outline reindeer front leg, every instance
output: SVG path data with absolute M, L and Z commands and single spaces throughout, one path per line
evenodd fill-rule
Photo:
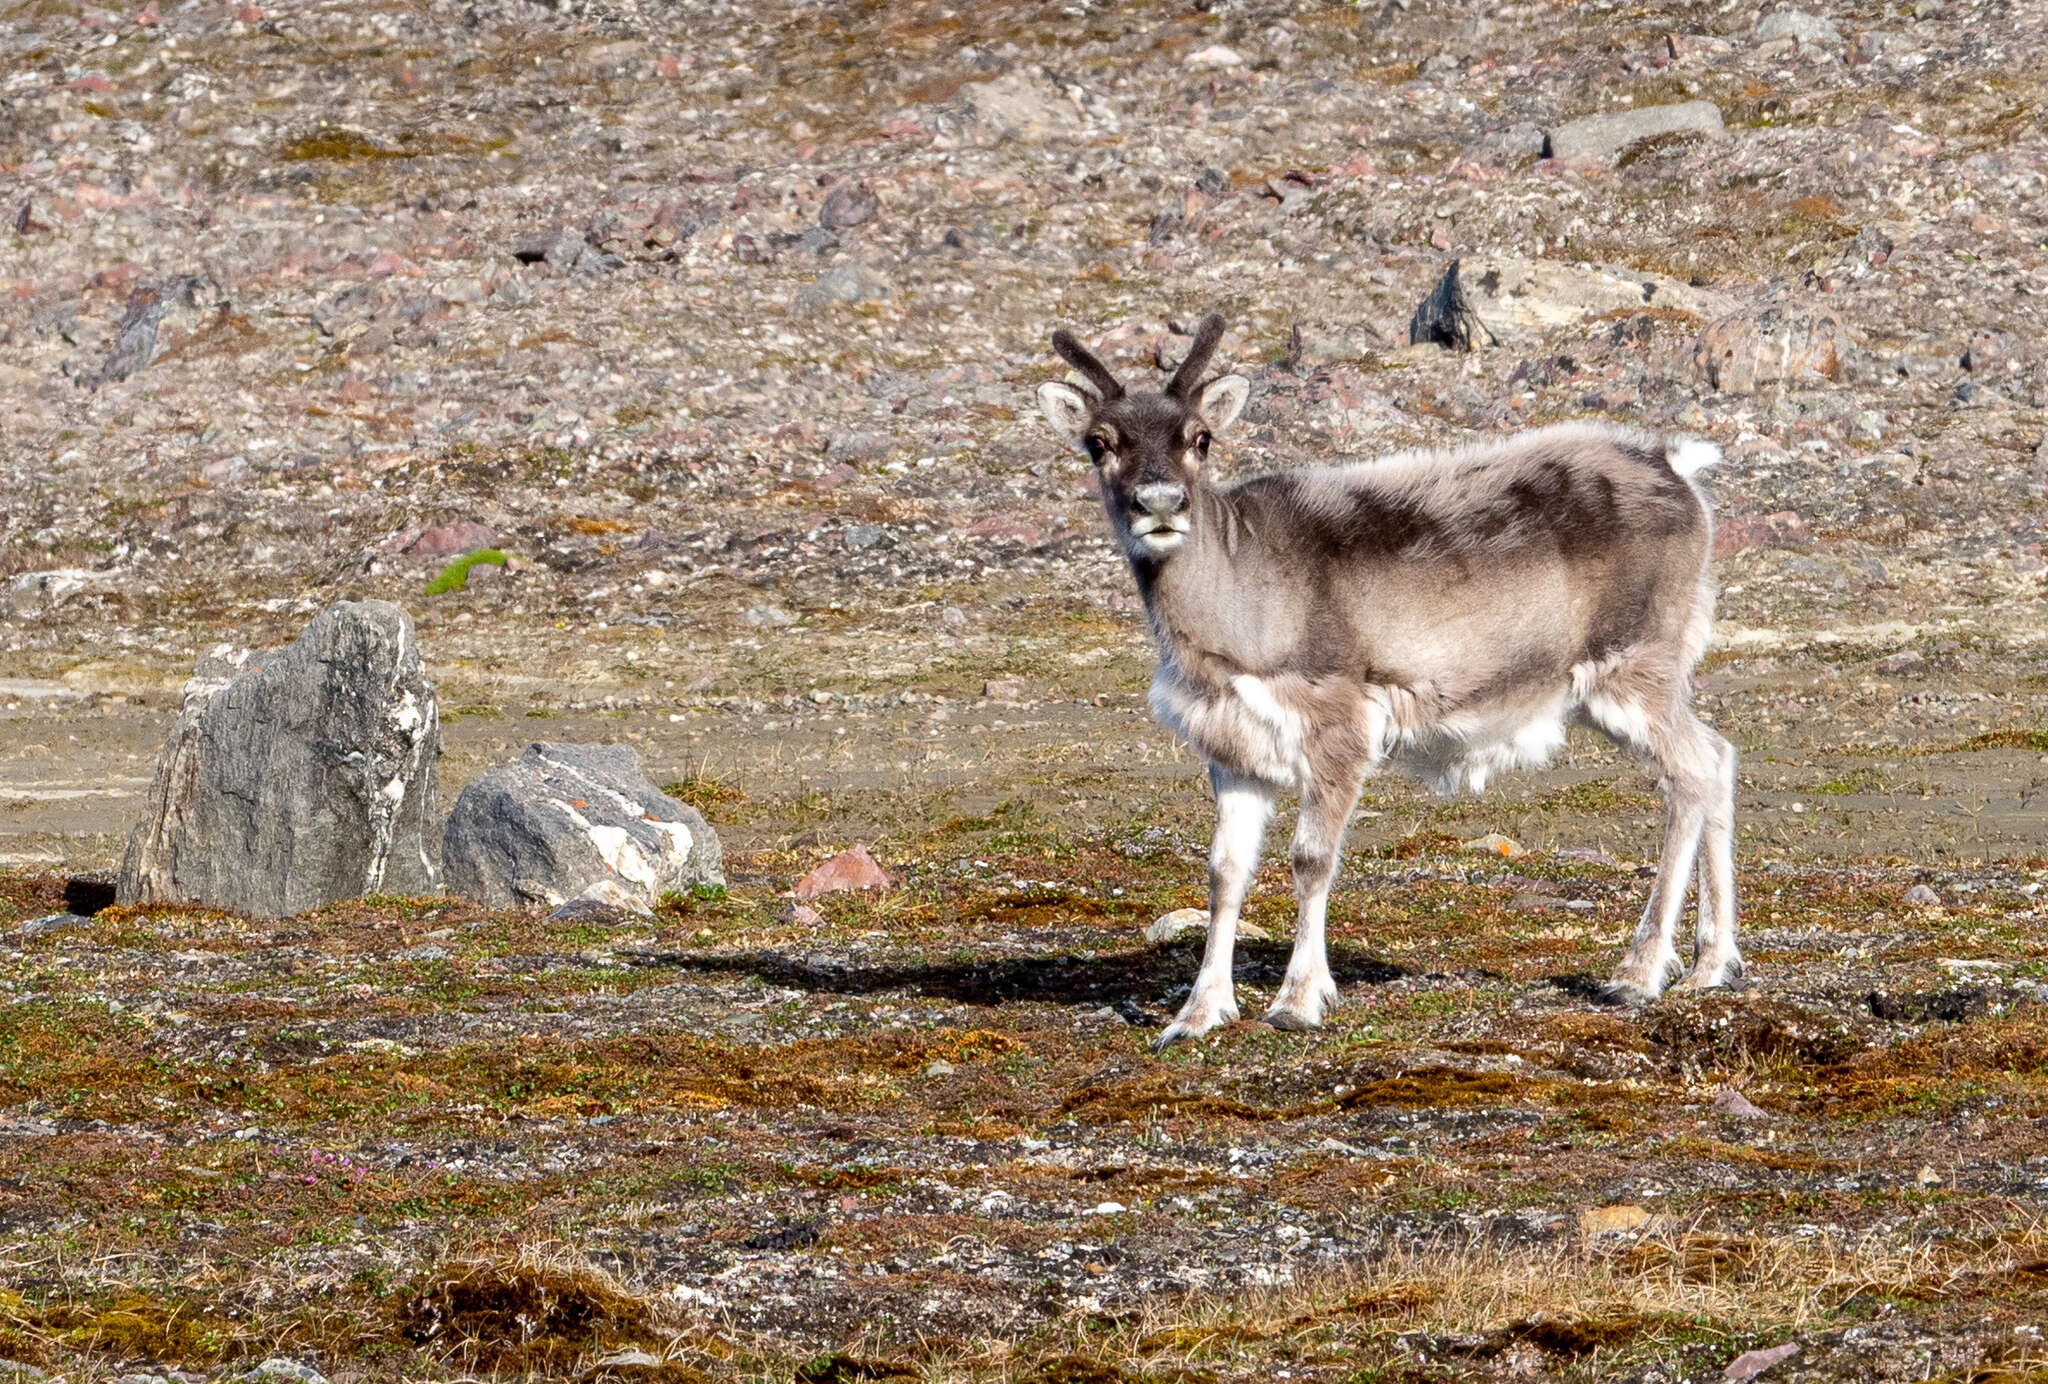
M 1157 1051 L 1184 1039 L 1196 1038 L 1238 1017 L 1232 969 L 1234 942 L 1242 905 L 1256 870 L 1266 827 L 1273 813 L 1276 794 L 1273 784 L 1236 776 L 1212 764 L 1210 774 L 1216 797 L 1216 824 L 1210 863 L 1210 918 L 1203 961 L 1190 995 L 1173 1022 L 1153 1045 Z
M 1303 785 L 1299 820 L 1291 852 L 1297 903 L 1297 930 L 1290 963 L 1272 1006 L 1262 1019 L 1279 1030 L 1298 1031 L 1319 1028 L 1326 1008 L 1336 1003 L 1339 994 L 1328 965 L 1325 928 L 1328 899 L 1350 817 L 1363 781 L 1363 771 L 1346 765 L 1335 781 L 1314 780 Z

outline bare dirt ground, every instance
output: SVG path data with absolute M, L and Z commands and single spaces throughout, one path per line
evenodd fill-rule
M 0 1378 L 270 1377 L 923 1380 L 1719 1380 L 1738 1355 L 1788 1345 L 1764 1380 L 2048 1378 L 2048 903 L 2048 562 L 2048 88 L 2042 3 L 1827 4 L 1788 18 L 1743 5 L 1123 4 L 152 3 L 139 11 L 3 0 L 0 18 L 0 1360 Z M 1196 958 L 1138 935 L 1160 911 L 1200 903 L 1207 810 L 1198 765 L 1145 715 L 1148 649 L 1084 472 L 1041 433 L 1030 398 L 1063 323 L 1138 373 L 1212 306 L 1255 393 L 1221 464 L 1236 475 L 1572 417 L 1606 417 L 1715 439 L 1722 625 L 1698 685 L 1704 715 L 1737 742 L 1748 987 L 1624 1012 L 1596 999 L 1647 888 L 1657 787 L 1601 744 L 1457 804 L 1372 784 L 1331 909 L 1342 1009 L 1314 1036 L 1238 1025 L 1187 1051 L 1148 1053 Z M 612 929 L 385 898 L 278 923 L 151 908 L 39 933 L 73 878 L 115 863 L 192 660 L 216 642 L 283 643 L 328 600 L 369 595 L 414 612 L 447 713 L 446 793 L 532 739 L 624 740 L 720 825 L 732 888 Z M 1544 157 L 1560 121 L 1707 100 L 1726 132 L 1658 136 L 1591 165 Z M 1405 346 L 1408 312 L 1455 255 L 1493 305 L 1495 336 L 1468 355 Z M 787 917 L 790 882 L 849 842 L 867 842 L 901 887 Z M 1238 974 L 1247 1009 L 1283 966 L 1289 891 L 1269 863 Z M 429 579 L 480 542 L 510 559 L 432 597 Z M 1511 861 L 1462 848 L 1489 830 L 1532 848 Z

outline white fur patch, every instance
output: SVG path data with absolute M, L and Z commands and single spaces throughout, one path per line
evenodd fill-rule
M 1668 462 L 1679 475 L 1689 477 L 1720 462 L 1724 458 L 1720 448 L 1712 443 L 1697 439 L 1687 439 L 1677 442 L 1667 453 Z

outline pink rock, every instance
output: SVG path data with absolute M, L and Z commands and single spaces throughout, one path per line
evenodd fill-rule
M 830 893 L 891 888 L 894 882 L 863 846 L 857 845 L 818 866 L 798 881 L 793 891 L 794 898 L 801 902 Z
M 1014 542 L 1029 546 L 1037 545 L 1043 535 L 1037 527 L 1012 515 L 999 513 L 986 517 L 972 524 L 966 531 L 969 536 L 986 539 L 998 543 Z
M 790 924 L 807 927 L 820 925 L 824 922 L 823 915 L 807 904 L 792 904 L 783 914 L 783 921 Z
M 1725 1368 L 1723 1377 L 1733 1384 L 1742 1384 L 1757 1377 L 1776 1364 L 1797 1355 L 1801 1349 L 1797 1343 L 1788 1342 L 1778 1346 L 1744 1352 Z
M 451 524 L 436 526 L 420 531 L 398 551 L 423 556 L 447 556 L 489 546 L 496 536 L 489 526 L 473 520 L 462 520 Z
M 1716 1096 L 1713 1106 L 1716 1113 L 1732 1116 L 1739 1119 L 1751 1120 L 1768 1118 L 1766 1113 L 1747 1099 L 1741 1092 L 1732 1087 L 1724 1087 Z
M 664 55 L 657 60 L 656 67 L 656 75 L 662 78 L 675 78 L 681 75 L 681 65 L 677 57 L 670 55 Z
M 1796 511 L 1784 510 L 1765 516 L 1734 516 L 1721 521 L 1716 527 L 1713 547 L 1715 557 L 1725 557 L 1760 547 L 1801 548 L 1808 546 L 1810 539 L 1802 518 Z

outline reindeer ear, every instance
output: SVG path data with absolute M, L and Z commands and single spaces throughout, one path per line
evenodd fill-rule
M 1250 383 L 1245 377 L 1233 374 L 1219 377 L 1202 388 L 1197 405 L 1198 412 L 1211 433 L 1221 434 L 1237 419 L 1248 398 Z
M 1091 411 L 1091 403 L 1078 389 L 1065 383 L 1050 382 L 1039 386 L 1038 397 L 1043 415 L 1054 432 L 1069 443 L 1077 442 L 1085 430 Z

